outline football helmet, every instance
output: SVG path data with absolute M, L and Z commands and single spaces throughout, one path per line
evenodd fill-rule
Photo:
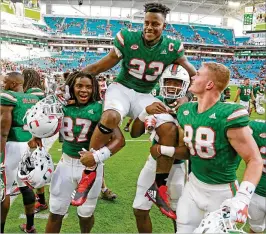
M 45 98 L 37 103 L 30 109 L 25 113 L 24 119 L 26 119 L 27 130 L 34 136 L 40 138 L 45 138 L 50 137 L 56 134 L 59 130 L 60 129 L 63 116 L 63 108 L 62 104 L 58 101 L 55 95 L 50 95 Z
M 265 108 L 259 105 L 257 105 L 256 110 L 256 111 L 259 115 L 263 115 L 265 112 Z
M 31 153 L 29 148 L 24 154 L 18 168 L 18 177 L 28 186 L 32 188 L 40 188 L 51 181 L 52 174 L 54 170 L 54 165 L 50 154 L 46 152 L 46 151 L 43 147 L 41 148 L 38 147 Z
M 5 181 L 5 176 L 4 171 L 5 167 L 3 163 L 1 163 L 0 166 L 0 201 L 3 202 L 5 198 L 5 184 L 4 179 Z
M 230 216 L 230 212 L 226 209 L 220 209 L 213 212 L 208 213 L 204 219 L 201 222 L 198 228 L 195 229 L 193 233 L 245 233 L 243 230 L 244 224 L 241 228 L 237 228 L 237 226 L 231 221 Z
M 167 66 L 162 75 L 159 82 L 160 86 L 160 96 L 161 96 L 167 99 L 173 99 L 175 100 L 184 97 L 186 93 L 190 83 L 190 78 L 188 72 L 181 66 L 176 65 L 178 64 L 172 64 L 168 66 Z M 168 79 L 179 80 L 181 81 L 181 85 L 179 87 L 171 85 L 172 86 L 167 86 L 166 82 Z

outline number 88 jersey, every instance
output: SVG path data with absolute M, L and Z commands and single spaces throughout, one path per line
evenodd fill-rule
M 197 113 L 198 103 L 196 102 L 184 103 L 178 110 L 177 115 L 178 122 L 184 130 L 184 141 L 190 151 L 190 157 L 192 165 L 192 171 L 197 178 L 201 181 L 208 184 L 223 184 L 230 183 L 236 180 L 236 171 L 240 162 L 240 158 L 232 146 L 231 146 L 227 137 L 227 130 L 231 128 L 236 128 L 248 126 L 249 121 L 248 112 L 241 106 L 237 104 L 226 103 L 218 102 L 208 110 L 202 113 Z
M 182 43 L 178 40 L 171 39 L 165 36 L 161 36 L 161 40 L 157 44 L 152 47 L 146 47 L 142 38 L 142 31 L 133 32 L 126 29 L 118 32 L 114 41 L 114 48 L 116 53 L 118 57 L 122 57 L 121 71 L 115 81 L 129 88 L 141 93 L 150 93 L 153 88 L 158 81 L 164 69 L 169 65 L 173 63 L 177 59 L 184 55 L 184 49 Z
M 91 137 L 94 130 L 97 124 L 100 120 L 102 112 L 102 102 L 94 102 L 84 106 L 79 106 L 73 105 L 65 106 L 63 110 L 64 114 L 63 122 L 60 131 L 64 138 L 62 149 L 63 153 L 64 153 L 72 157 L 80 158 L 79 151 L 82 151 L 82 148 L 88 149 Z

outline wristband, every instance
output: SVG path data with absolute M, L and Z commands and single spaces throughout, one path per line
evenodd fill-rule
M 107 159 L 111 156 L 111 151 L 105 146 L 103 147 L 98 150 L 93 152 L 93 156 L 96 163 L 101 163 Z
M 139 115 L 138 118 L 143 122 L 145 122 L 145 118 L 149 115 L 146 111 L 146 107 Z
M 175 147 L 171 146 L 167 146 L 161 145 L 160 148 L 161 154 L 169 157 L 173 157 L 173 156 L 175 152 Z
M 243 195 L 248 199 L 245 199 L 246 204 L 249 204 L 250 201 L 253 194 L 254 194 L 256 187 L 255 185 L 248 181 L 243 181 L 240 185 L 240 186 L 236 194 L 236 197 L 243 196 Z

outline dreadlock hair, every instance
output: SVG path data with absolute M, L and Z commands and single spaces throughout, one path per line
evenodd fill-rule
M 71 72 L 64 72 L 63 75 L 64 81 L 66 81 L 70 73 Z
M 74 72 L 69 74 L 65 83 L 65 85 L 68 85 L 69 87 L 69 92 L 72 100 L 78 101 L 77 100 L 74 94 L 74 86 L 77 79 L 83 77 L 89 78 L 92 82 L 92 95 L 90 100 L 88 101 L 100 101 L 101 99 L 100 97 L 98 83 L 95 77 L 88 73 L 77 71 Z
M 24 83 L 23 88 L 25 93 L 28 89 L 33 88 L 39 88 L 43 90 L 43 87 L 41 83 L 41 78 L 39 74 L 39 73 L 32 69 L 24 69 L 22 73 L 22 74 L 24 78 Z
M 160 13 L 164 16 L 165 19 L 167 15 L 170 11 L 170 7 L 169 9 L 167 6 L 160 3 L 146 3 L 144 6 L 144 11 L 145 13 L 149 12 Z

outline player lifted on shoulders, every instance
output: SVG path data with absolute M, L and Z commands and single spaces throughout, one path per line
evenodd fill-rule
M 250 132 L 248 125 L 249 122 L 248 113 L 241 105 L 220 102 L 220 98 L 221 92 L 227 87 L 230 77 L 230 73 L 228 68 L 221 64 L 215 63 L 203 63 L 203 65 L 192 79 L 192 84 L 189 90 L 198 97 L 198 102 L 185 103 L 178 109 L 177 116 L 180 125 L 184 131 L 183 141 L 190 151 L 186 158 L 191 158 L 192 166 L 192 171 L 187 182 L 183 193 L 178 202 L 177 209 L 177 233 L 192 233 L 199 225 L 205 213 L 214 211 L 222 207 L 229 207 L 232 221 L 245 222 L 247 218 L 249 203 L 261 176 L 262 168 L 262 161 L 259 150 Z M 246 163 L 246 168 L 242 182 L 237 192 L 236 173 L 240 160 L 237 152 Z M 159 155 L 165 147 L 159 145 L 154 145 L 151 149 L 152 155 Z M 177 152 L 185 146 L 175 148 L 174 157 L 180 156 Z
M 148 159 L 138 178 L 136 194 L 133 205 L 138 231 L 141 233 L 148 233 L 152 232 L 152 225 L 149 213 L 153 202 L 157 205 L 163 214 L 173 219 L 174 223 L 174 227 L 177 227 L 175 222 L 176 216 L 175 212 L 178 200 L 182 193 L 184 186 L 186 175 L 185 164 L 183 160 L 176 160 L 172 157 L 168 157 L 171 164 L 169 162 L 169 168 L 164 168 L 160 159 L 155 160 L 150 154 Z M 176 65 L 169 65 L 164 71 L 160 80 L 160 95 L 156 97 L 161 100 L 165 105 L 174 110 L 178 105 L 181 98 L 185 96 L 190 82 L 190 77 L 186 70 L 180 66 Z M 155 129 L 153 133 L 162 131 L 161 126 L 166 123 L 169 122 L 177 123 L 175 113 L 173 113 L 172 117 L 163 115 L 164 114 L 150 116 L 145 119 L 145 128 L 143 123 L 137 118 L 132 125 L 131 134 L 132 137 L 137 137 L 144 132 L 144 129 Z M 156 144 L 159 140 L 156 134 L 152 144 Z M 162 137 L 166 136 L 169 132 L 161 132 Z M 145 108 L 148 109 L 153 107 L 154 103 Z
M 90 145 L 90 148 L 98 149 L 106 145 L 109 141 L 113 131 L 122 121 L 125 116 L 137 118 L 146 107 L 154 102 L 158 102 L 158 99 L 149 94 L 159 79 L 161 74 L 167 66 L 174 63 L 183 66 L 188 72 L 190 76 L 195 75 L 195 68 L 188 61 L 184 54 L 183 44 L 178 40 L 168 38 L 162 35 L 162 33 L 166 26 L 166 17 L 170 9 L 164 5 L 157 3 L 149 3 L 145 5 L 145 15 L 143 31 L 133 32 L 125 29 L 120 31 L 117 35 L 114 42 L 114 47 L 109 54 L 96 63 L 87 66 L 84 70 L 95 75 L 108 70 L 115 66 L 118 62 L 122 60 L 122 67 L 120 72 L 114 83 L 109 86 L 105 96 L 104 111 L 100 121 L 93 134 Z M 168 128 L 169 134 L 165 139 L 169 145 L 175 145 L 175 140 L 170 134 L 175 135 L 175 128 L 171 126 Z M 153 111 L 158 114 L 167 112 L 166 108 L 162 105 L 158 105 Z M 188 98 L 184 97 L 182 101 L 185 102 Z

